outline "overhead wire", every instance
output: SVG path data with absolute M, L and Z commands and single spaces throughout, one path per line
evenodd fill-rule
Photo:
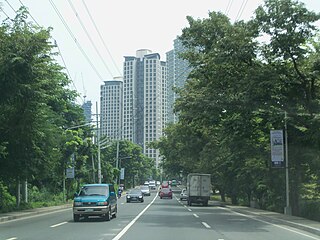
M 53 2 L 52 0 L 49 0 L 50 3 L 53 8 L 61 21 L 74 41 L 82 54 L 85 57 L 89 64 L 96 74 L 100 79 L 102 82 L 103 80 L 103 78 L 98 71 L 80 44 L 77 40 L 77 39 L 71 30 L 61 14 L 59 10 Z
M 228 3 L 227 7 L 225 11 L 225 14 L 228 15 L 230 10 L 233 3 L 233 0 L 229 0 Z
M 91 21 L 96 30 L 101 41 L 102 42 L 105 49 L 109 55 L 111 59 L 119 74 L 119 75 L 123 75 L 122 74 L 118 66 L 115 62 L 113 57 L 108 48 L 99 30 L 90 12 L 84 0 L 82 0 L 82 2 Z
M 71 0 L 68 0 L 68 2 L 77 18 L 81 26 L 85 33 L 95 50 L 103 64 L 106 69 L 111 76 L 112 78 L 113 76 L 113 75 L 106 63 L 96 45 L 90 35 L 87 29 L 83 23 L 73 4 Z
M 238 21 L 242 15 L 243 12 L 246 7 L 246 5 L 248 1 L 249 0 L 243 0 L 238 12 L 236 16 L 235 21 Z
M 75 90 L 78 92 L 77 88 L 75 84 L 68 68 L 65 61 L 58 44 L 57 45 L 57 41 L 53 38 L 52 38 L 54 41 L 55 46 L 57 47 L 58 51 L 63 63 L 65 69 L 69 78 L 70 79 Z M 36 24 L 39 28 L 41 27 L 39 23 L 37 21 L 32 15 L 30 11 L 28 11 L 28 14 L 31 18 Z M 27 9 L 27 6 L 20 0 L 19 0 L 20 4 Z M 17 13 L 15 9 L 9 4 L 11 8 L 16 12 L 14 13 Z

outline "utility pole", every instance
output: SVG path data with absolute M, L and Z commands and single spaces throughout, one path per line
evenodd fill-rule
M 97 137 L 98 153 L 98 183 L 101 183 L 101 160 L 100 151 L 101 153 L 100 144 L 100 128 L 98 128 L 102 126 L 99 126 L 98 111 L 98 102 L 96 102 L 96 113 L 97 129 Z
M 284 213 L 287 215 L 292 215 L 292 210 L 290 204 L 290 196 L 289 179 L 289 165 L 288 148 L 288 139 L 287 122 L 287 113 L 285 110 L 285 149 L 286 161 L 285 165 L 286 173 L 286 206 L 284 210 Z

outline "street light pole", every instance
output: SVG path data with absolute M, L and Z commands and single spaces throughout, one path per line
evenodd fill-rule
M 287 122 L 287 113 L 285 110 L 285 149 L 286 161 L 285 165 L 286 173 L 286 206 L 284 210 L 284 213 L 287 215 L 292 215 L 292 212 L 290 204 L 290 197 L 289 180 L 289 165 L 288 148 L 288 139 Z
M 99 126 L 98 111 L 98 102 L 96 102 L 96 113 L 97 129 L 97 137 L 98 153 L 98 183 L 101 183 L 101 156 L 100 152 L 101 154 L 100 143 L 100 130 Z

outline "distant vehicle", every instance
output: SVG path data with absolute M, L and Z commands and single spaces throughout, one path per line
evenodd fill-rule
M 187 200 L 187 193 L 186 189 L 182 189 L 181 193 L 180 194 L 180 200 Z
M 172 190 L 169 188 L 165 188 L 161 189 L 161 190 L 159 194 L 161 200 L 163 198 L 168 198 L 172 199 Z
M 190 173 L 187 177 L 187 202 L 190 207 L 193 203 L 201 203 L 205 206 L 207 206 L 210 198 L 211 186 L 211 175 L 209 174 Z
M 156 185 L 159 186 L 161 184 L 160 181 L 156 181 Z
M 149 186 L 149 181 L 145 181 L 144 184 L 144 185 Z
M 156 188 L 156 181 L 149 181 L 149 187 L 152 189 L 150 190 L 155 190 Z
M 169 187 L 169 182 L 167 181 L 163 181 L 161 185 L 161 188 L 169 188 L 170 186 Z
M 108 221 L 113 217 L 115 218 L 117 213 L 117 198 L 113 184 L 85 184 L 81 189 L 79 193 L 74 193 L 73 214 L 73 218 L 75 222 L 78 222 L 82 216 L 86 218 L 90 216 L 99 216 L 103 218 Z
M 140 188 L 144 196 L 150 196 L 151 195 L 149 186 L 143 185 L 141 186 L 140 187 Z
M 171 186 L 177 186 L 177 182 L 174 178 L 171 182 Z
M 129 203 L 133 201 L 144 202 L 143 194 L 141 190 L 142 189 L 133 189 L 127 193 L 126 198 L 126 202 Z

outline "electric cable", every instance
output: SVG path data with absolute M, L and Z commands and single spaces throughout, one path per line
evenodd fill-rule
M 113 75 L 100 53 L 93 40 L 87 30 L 81 19 L 74 6 L 71 0 L 68 0 L 68 2 L 77 18 L 81 26 L 85 33 L 95 50 L 103 64 L 107 71 L 111 76 L 112 79 L 113 77 Z
M 84 0 L 82 0 L 82 2 L 88 14 L 90 19 L 96 30 L 101 41 L 102 42 L 105 49 L 109 55 L 120 76 L 122 75 L 122 74 L 110 52 L 100 32 L 90 12 Z

